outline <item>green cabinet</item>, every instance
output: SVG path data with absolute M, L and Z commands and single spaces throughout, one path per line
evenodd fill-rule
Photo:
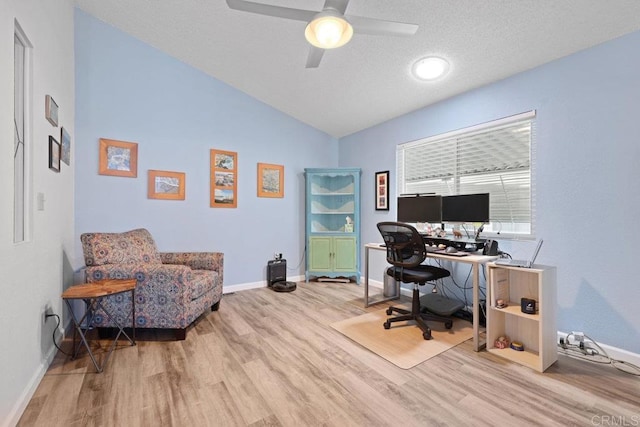
M 360 282 L 360 169 L 346 168 L 336 168 L 334 169 L 305 169 L 306 191 L 306 281 L 312 277 L 323 278 L 348 278 Z
M 354 237 L 309 237 L 309 266 L 308 270 L 320 273 L 327 273 L 340 272 L 349 274 L 357 270 L 357 261 L 356 257 L 357 241 Z

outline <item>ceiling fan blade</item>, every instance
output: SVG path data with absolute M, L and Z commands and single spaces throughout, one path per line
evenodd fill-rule
M 289 19 L 308 22 L 319 12 L 315 11 L 289 8 L 259 3 L 243 0 L 226 0 L 227 4 L 231 9 L 258 14 Z
M 415 34 L 420 26 L 415 24 L 396 22 L 363 17 L 358 16 L 346 15 L 345 17 L 351 24 L 355 33 L 361 34 L 378 35 L 410 36 Z
M 324 5 L 323 10 L 327 8 L 332 8 L 336 10 L 340 13 L 344 15 L 346 9 L 349 2 L 349 0 L 326 0 Z
M 310 48 L 306 64 L 306 68 L 317 68 L 319 65 L 323 55 L 325 51 L 325 49 L 318 48 L 310 45 Z

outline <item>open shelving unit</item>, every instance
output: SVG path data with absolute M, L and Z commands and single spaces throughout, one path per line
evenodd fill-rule
M 535 265 L 531 268 L 524 268 L 504 266 L 489 263 L 487 267 L 488 277 L 487 344 L 487 350 L 496 355 L 539 371 L 543 372 L 557 360 L 556 298 L 556 268 L 551 266 Z M 516 341 L 524 344 L 524 351 L 517 351 L 510 348 L 501 349 L 495 346 L 495 340 L 505 335 L 511 342 Z M 521 309 L 521 298 L 528 298 L 536 300 L 537 314 L 524 313 Z M 506 307 L 500 308 L 496 305 L 499 299 L 506 302 Z

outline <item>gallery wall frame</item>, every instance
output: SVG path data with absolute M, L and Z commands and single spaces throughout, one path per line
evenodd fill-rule
M 48 161 L 49 168 L 55 172 L 60 172 L 60 166 L 61 148 L 60 144 L 53 136 L 49 135 L 49 163 Z
M 58 127 L 58 105 L 50 95 L 45 95 L 45 117 L 54 127 Z
M 148 198 L 151 199 L 174 200 L 185 200 L 185 190 L 186 174 L 181 172 L 154 170 L 148 170 Z
M 70 146 L 71 142 L 70 135 L 64 127 L 61 127 L 60 143 L 61 145 L 61 160 L 68 165 L 70 165 Z
M 375 173 L 375 209 L 378 210 L 389 211 L 389 171 L 381 171 Z
M 284 166 L 280 165 L 263 163 L 258 163 L 257 184 L 257 193 L 258 197 L 275 198 L 284 198 Z
M 237 208 L 237 183 L 238 161 L 237 152 L 228 151 L 216 149 L 210 149 L 210 207 L 215 208 Z
M 107 139 L 100 138 L 99 143 L 99 174 L 124 177 L 137 177 L 138 144 L 131 142 Z

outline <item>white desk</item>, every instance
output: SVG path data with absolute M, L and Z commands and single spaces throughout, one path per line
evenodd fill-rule
M 475 255 L 473 254 L 465 256 L 453 256 L 442 253 L 428 253 L 426 257 L 437 259 L 468 264 L 471 264 L 472 268 L 473 292 L 473 304 L 472 308 L 473 314 L 473 347 L 475 351 L 480 351 L 485 345 L 480 345 L 479 340 L 479 289 L 480 283 L 479 278 L 480 266 L 492 261 L 498 258 L 498 256 Z M 399 298 L 399 296 L 380 300 L 370 303 L 369 298 L 369 251 L 372 250 L 386 251 L 386 247 L 380 243 L 367 243 L 365 247 L 364 298 L 364 305 L 367 307 L 372 304 L 376 304 L 381 302 Z

